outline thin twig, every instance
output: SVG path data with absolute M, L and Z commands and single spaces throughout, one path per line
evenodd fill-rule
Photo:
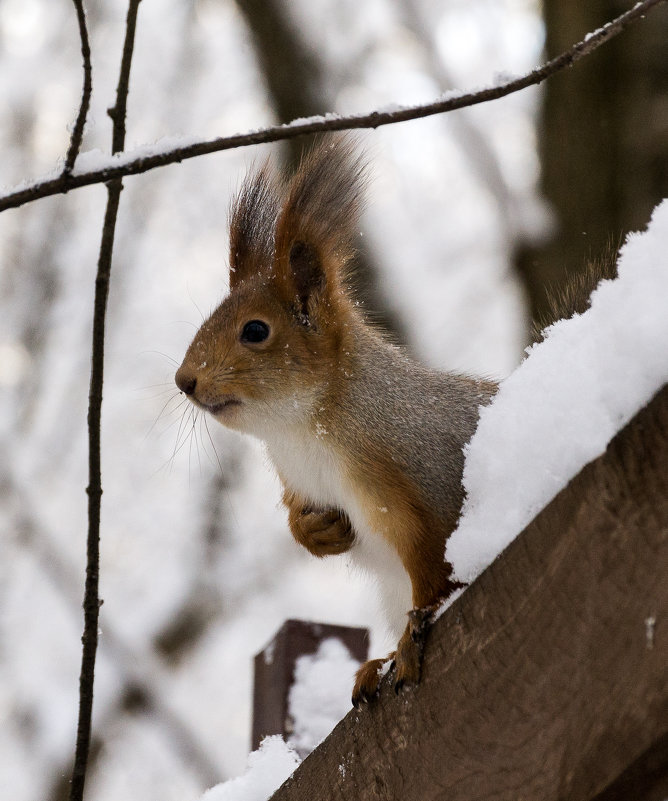
M 88 413 L 89 459 L 87 562 L 84 602 L 84 628 L 80 684 L 79 715 L 74 763 L 69 801 L 82 801 L 90 746 L 94 679 L 100 601 L 99 596 L 99 547 L 101 498 L 102 494 L 100 437 L 103 378 L 105 321 L 116 221 L 122 187 L 122 179 L 116 178 L 107 184 L 108 196 L 99 255 L 95 287 L 91 370 Z M 108 111 L 113 121 L 112 152 L 123 150 L 125 139 L 125 116 L 139 0 L 130 0 L 126 22 L 126 30 L 115 106 Z
M 98 719 L 99 730 L 106 733 L 127 710 L 124 706 L 124 700 L 139 696 L 149 710 L 153 724 L 168 735 L 173 753 L 183 766 L 197 776 L 203 785 L 210 786 L 222 780 L 220 768 L 182 717 L 170 708 L 160 688 L 165 687 L 166 663 L 164 658 L 157 659 L 153 651 L 138 652 L 136 647 L 130 645 L 108 619 L 105 624 L 104 640 L 99 645 L 106 650 L 108 662 L 112 665 L 121 688 L 114 699 L 109 700 Z M 49 582 L 69 607 L 79 607 L 77 571 L 65 558 L 43 529 L 34 513 L 35 505 L 23 486 L 16 482 L 11 474 L 0 473 L 0 493 L 18 500 L 11 518 L 11 530 L 19 533 L 17 544 L 36 564 L 44 581 Z M 61 799 L 67 797 L 72 764 L 71 759 L 53 771 L 52 791 L 45 794 L 44 799 Z M 94 737 L 90 749 L 89 766 L 94 763 L 95 743 Z M 185 598 L 180 613 L 185 612 L 192 600 Z M 218 605 L 214 612 L 219 615 L 223 613 L 224 606 Z M 220 523 L 220 516 L 215 516 L 216 523 Z
M 94 170 L 38 181 L 25 188 L 15 190 L 0 197 L 0 212 L 49 196 L 63 193 L 69 190 L 126 176 L 143 173 L 153 169 L 211 153 L 294 138 L 302 135 L 355 129 L 368 129 L 443 113 L 501 98 L 533 85 L 537 85 L 554 74 L 574 64 L 620 33 L 631 24 L 646 15 L 652 8 L 668 1 L 664 0 L 644 0 L 636 5 L 544 65 L 522 76 L 486 89 L 443 97 L 429 104 L 399 108 L 392 111 L 374 111 L 364 115 L 337 116 L 332 114 L 265 128 L 257 131 L 204 141 L 170 149 L 160 153 L 126 158 L 122 163 Z
M 80 36 L 84 78 L 80 106 L 76 121 L 72 131 L 70 142 L 63 170 L 62 177 L 67 178 L 71 173 L 80 150 L 92 92 L 92 74 L 91 55 L 83 0 L 73 0 L 77 15 Z

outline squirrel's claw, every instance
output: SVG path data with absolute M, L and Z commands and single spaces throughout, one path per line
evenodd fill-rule
M 352 703 L 355 708 L 359 708 L 362 703 L 367 703 L 377 696 L 381 679 L 385 672 L 385 665 L 394 658 L 394 654 L 390 654 L 387 658 L 381 658 L 370 660 L 363 664 L 357 672 L 356 679 L 352 695 Z
M 418 684 L 420 680 L 421 670 L 422 656 L 424 644 L 424 638 L 414 639 L 409 624 L 398 645 L 396 659 L 396 669 L 394 681 L 394 687 L 396 694 L 405 686 Z
M 422 608 L 415 608 L 408 613 L 408 623 L 397 647 L 396 658 L 396 670 L 394 688 L 397 693 L 405 686 L 418 684 L 420 680 L 422 660 L 426 637 L 437 604 Z
M 432 621 L 432 617 L 438 606 L 438 604 L 421 608 L 415 608 L 408 612 L 408 616 L 409 620 L 405 634 L 410 632 L 410 637 L 414 642 L 423 644 L 426 633 Z
M 397 695 L 404 687 L 416 685 L 420 682 L 422 658 L 426 635 L 436 606 L 412 609 L 408 614 L 408 622 L 396 650 L 383 659 L 374 659 L 366 662 L 358 670 L 352 696 L 353 707 L 358 708 L 363 704 L 372 701 L 378 694 L 382 677 L 390 669 L 395 669 L 393 687 Z

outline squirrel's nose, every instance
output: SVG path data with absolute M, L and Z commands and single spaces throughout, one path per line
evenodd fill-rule
M 196 388 L 197 380 L 192 371 L 182 365 L 175 374 L 175 383 L 182 392 L 189 396 L 193 394 Z

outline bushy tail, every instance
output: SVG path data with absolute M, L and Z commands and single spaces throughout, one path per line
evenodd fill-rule
M 548 310 L 540 319 L 534 322 L 532 334 L 532 342 L 538 342 L 542 340 L 542 332 L 548 326 L 561 319 L 567 319 L 576 314 L 581 314 L 590 307 L 590 296 L 601 280 L 615 278 L 617 274 L 616 260 L 619 248 L 610 243 L 601 256 L 588 262 L 584 270 L 570 277 L 566 283 L 548 292 Z

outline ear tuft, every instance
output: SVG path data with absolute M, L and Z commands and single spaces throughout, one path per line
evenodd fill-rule
M 362 203 L 362 194 L 365 182 L 365 162 L 356 151 L 354 141 L 350 136 L 325 137 L 303 158 L 297 171 L 288 184 L 284 202 L 276 223 L 275 250 L 276 277 L 288 285 L 299 284 L 298 294 L 302 300 L 316 290 L 333 291 L 342 285 L 342 273 L 355 251 L 354 243 L 357 235 L 357 222 Z
M 274 249 L 274 234 L 278 210 L 278 201 L 274 183 L 270 174 L 267 161 L 260 170 L 248 175 L 231 207 L 230 220 L 230 288 L 232 289 L 242 281 L 260 272 L 265 272 L 271 269 Z

